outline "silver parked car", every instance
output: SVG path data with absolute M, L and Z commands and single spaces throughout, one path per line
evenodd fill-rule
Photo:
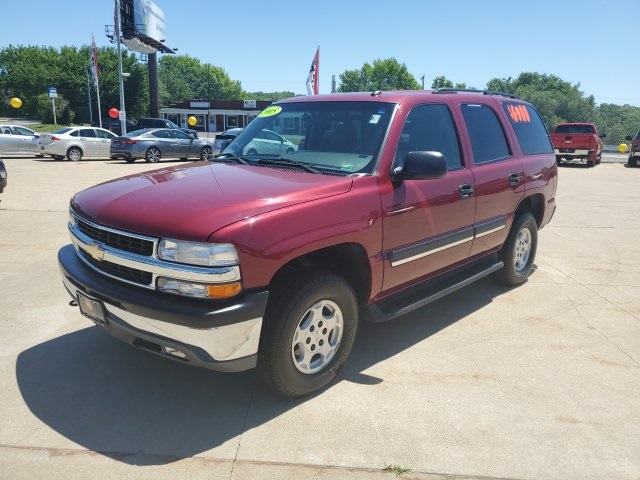
M 214 148 L 214 152 L 218 154 L 222 152 L 224 149 L 243 129 L 237 127 L 226 130 L 220 134 L 215 135 Z
M 48 155 L 59 161 L 66 158 L 72 161 L 78 161 L 85 156 L 90 156 L 104 158 L 108 158 L 110 153 L 111 140 L 117 136 L 106 129 L 89 127 L 66 127 L 49 134 L 41 133 L 38 143 L 40 147 L 40 153 Z
M 0 154 L 19 155 L 32 155 L 43 156 L 39 154 L 38 140 L 39 134 L 31 129 L 22 126 L 16 125 L 0 124 Z
M 204 139 L 196 139 L 177 129 L 162 128 L 160 129 L 142 129 L 131 132 L 124 136 L 118 137 L 112 141 L 110 153 L 111 157 L 123 158 L 130 163 L 143 158 L 148 162 L 158 162 L 161 158 L 176 157 L 182 160 L 195 157 L 205 160 L 212 158 L 213 154 L 213 145 Z

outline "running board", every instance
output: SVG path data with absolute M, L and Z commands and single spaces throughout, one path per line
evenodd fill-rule
M 422 307 L 495 272 L 505 266 L 501 260 L 490 264 L 484 263 L 462 271 L 449 277 L 412 288 L 408 291 L 393 297 L 365 307 L 361 313 L 363 320 L 373 322 L 384 322 L 409 313 Z

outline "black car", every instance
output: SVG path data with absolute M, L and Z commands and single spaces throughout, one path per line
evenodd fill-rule
M 0 161 L 0 193 L 2 193 L 4 189 L 7 185 L 7 173 L 6 168 L 1 158 Z
M 198 132 L 195 130 L 186 128 L 182 128 L 173 122 L 169 120 L 160 118 L 140 118 L 136 125 L 135 130 L 143 129 L 166 128 L 175 129 L 179 129 L 193 138 L 196 139 L 198 138 Z
M 102 128 L 106 129 L 110 131 L 119 136 L 122 134 L 121 123 L 119 119 L 113 119 L 109 118 L 102 121 Z M 126 120 L 126 126 L 127 132 L 132 131 L 136 129 L 136 122 L 130 120 Z M 99 122 L 95 121 L 90 125 L 96 127 L 100 127 Z
M 637 167 L 640 156 L 640 130 L 635 136 L 626 136 L 625 139 L 631 142 L 631 147 L 629 151 L 629 155 L 627 164 L 631 167 Z

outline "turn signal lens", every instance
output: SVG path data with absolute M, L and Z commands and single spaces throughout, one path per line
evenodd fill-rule
M 208 285 L 207 289 L 209 297 L 215 299 L 220 299 L 229 298 L 238 294 L 242 290 L 242 286 L 240 282 L 235 282 L 233 283 L 224 284 L 216 285 Z
M 157 287 L 158 291 L 182 296 L 215 299 L 224 299 L 232 297 L 241 292 L 242 288 L 241 282 L 236 282 L 224 284 L 205 284 L 163 277 L 158 277 L 157 282 Z

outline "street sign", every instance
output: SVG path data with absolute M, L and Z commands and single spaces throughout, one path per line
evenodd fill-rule
M 48 93 L 49 98 L 57 98 L 57 91 L 56 87 L 48 87 L 47 91 Z

